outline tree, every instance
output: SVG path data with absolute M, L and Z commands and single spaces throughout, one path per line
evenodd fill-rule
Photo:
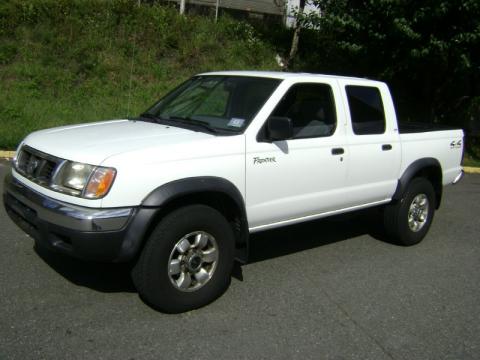
M 312 55 L 310 61 L 306 61 L 307 67 L 319 66 L 319 70 L 327 68 L 333 71 L 382 79 L 390 83 L 399 100 L 401 113 L 411 119 L 417 118 L 437 122 L 458 122 L 459 115 L 464 116 L 464 124 L 469 114 L 460 114 L 462 109 L 468 108 L 480 95 L 480 1 L 474 0 L 311 0 L 319 8 L 321 16 L 310 14 L 306 20 L 317 30 L 307 51 Z
M 295 12 L 295 26 L 291 44 L 291 46 L 288 58 L 285 61 L 283 66 L 286 71 L 290 69 L 298 51 L 298 47 L 300 38 L 300 33 L 303 26 L 304 20 L 303 22 L 304 16 L 304 11 L 306 0 L 300 0 L 298 9 Z

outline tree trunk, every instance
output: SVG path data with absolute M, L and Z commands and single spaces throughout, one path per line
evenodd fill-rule
M 182 14 L 183 15 L 185 11 L 185 0 L 180 0 L 180 14 Z
M 296 20 L 295 27 L 290 50 L 289 55 L 284 65 L 284 70 L 290 70 L 293 64 L 293 62 L 298 51 L 299 40 L 300 38 L 300 34 L 302 26 L 300 19 L 302 16 L 304 11 L 306 0 L 300 0 L 297 16 L 296 14 Z

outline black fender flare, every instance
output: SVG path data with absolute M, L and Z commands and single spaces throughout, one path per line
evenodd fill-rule
M 192 177 L 171 181 L 157 188 L 144 198 L 142 202 L 142 206 L 147 207 L 157 207 L 162 205 L 179 197 L 195 193 L 206 192 L 219 192 L 228 196 L 245 212 L 245 206 L 243 197 L 237 187 L 232 183 L 230 181 L 223 178 L 211 176 L 203 176 L 201 177 Z
M 143 200 L 137 211 L 135 218 L 131 225 L 131 233 L 135 234 L 136 241 L 130 241 L 123 245 L 129 249 L 124 249 L 126 254 L 138 253 L 143 243 L 147 230 L 160 212 L 161 212 L 170 204 L 174 201 L 192 195 L 210 193 L 214 193 L 221 194 L 229 198 L 235 205 L 239 221 L 238 228 L 236 232 L 236 260 L 245 264 L 248 260 L 249 230 L 244 199 L 238 188 L 231 182 L 223 178 L 210 176 L 203 176 L 201 177 L 192 177 L 171 181 L 160 186 L 148 194 Z
M 440 186 L 435 189 L 437 197 L 437 209 L 440 204 L 441 197 L 442 191 L 442 170 L 440 162 L 434 158 L 422 158 L 415 161 L 408 166 L 398 181 L 396 189 L 394 194 L 391 200 L 401 200 L 410 182 L 414 176 L 424 169 L 429 168 L 435 168 L 439 170 L 440 176 L 439 182 Z M 435 184 L 433 184 L 435 188 Z

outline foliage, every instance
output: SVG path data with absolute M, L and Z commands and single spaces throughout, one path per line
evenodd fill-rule
M 222 16 L 216 24 L 213 19 L 191 15 L 181 17 L 174 8 L 153 2 L 139 6 L 136 0 L 3 0 L 0 5 L 0 149 L 14 148 L 25 135 L 33 130 L 65 124 L 123 117 L 136 114 L 144 110 L 169 89 L 196 73 L 213 70 L 234 69 L 278 69 L 274 59 L 275 53 L 270 44 L 259 37 L 251 25 Z
M 288 57 L 293 31 L 267 22 L 251 23 L 221 16 L 217 24 L 210 18 L 191 15 L 181 17 L 174 8 L 150 1 L 121 0 L 3 0 L 0 4 L 0 148 L 12 148 L 31 130 L 64 124 L 122 117 L 139 113 L 169 89 L 194 73 L 224 69 L 279 69 L 274 59 L 277 52 Z M 299 15 L 299 24 L 303 27 L 294 70 L 368 77 L 388 82 L 392 90 L 401 119 L 447 123 L 467 128 L 469 136 L 467 142 L 471 156 L 480 156 L 480 1 L 473 0 L 309 0 L 321 9 L 321 18 L 313 13 Z
M 465 111 L 480 94 L 480 1 L 473 0 L 312 0 L 321 12 L 321 16 L 311 14 L 302 20 L 315 28 L 305 37 L 302 45 L 301 62 L 297 67 L 309 70 L 347 74 L 376 78 L 389 82 L 396 96 L 398 108 L 403 119 L 449 123 L 467 127 L 472 115 L 479 122 L 479 112 L 467 116 Z

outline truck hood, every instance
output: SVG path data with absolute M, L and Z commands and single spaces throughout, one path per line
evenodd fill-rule
M 177 145 L 215 138 L 214 135 L 176 127 L 134 120 L 114 120 L 105 122 L 91 123 L 61 127 L 38 131 L 31 134 L 25 139 L 24 143 L 40 151 L 62 158 L 74 161 L 98 165 L 108 158 L 120 154 L 146 148 L 173 145 Z

